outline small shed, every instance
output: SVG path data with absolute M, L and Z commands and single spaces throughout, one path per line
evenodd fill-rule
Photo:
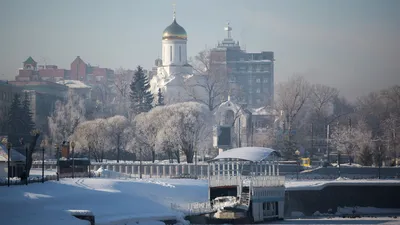
M 21 175 L 25 168 L 26 157 L 20 153 L 16 150 L 12 148 L 10 150 L 11 155 L 10 160 L 10 168 L 7 168 L 8 160 L 8 151 L 6 146 L 1 143 L 0 144 L 0 177 L 8 177 L 7 172 L 9 172 L 11 178 L 12 177 L 18 177 Z
M 74 174 L 78 176 L 88 176 L 89 174 L 90 161 L 86 158 L 64 158 L 64 157 L 59 159 L 60 172 L 60 176 L 63 177 L 72 175 L 72 171 L 74 170 Z

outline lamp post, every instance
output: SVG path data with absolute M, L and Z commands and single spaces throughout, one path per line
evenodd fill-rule
M 59 159 L 60 158 L 59 151 L 59 144 L 55 144 L 56 150 L 57 166 L 57 181 L 59 181 L 60 167 L 59 162 L 60 164 Z
M 197 151 L 196 149 L 194 153 L 195 163 L 195 176 L 197 180 Z
M 90 168 L 91 162 L 91 152 L 92 144 L 90 141 L 88 148 L 88 153 L 89 167 L 89 172 L 88 170 L 89 173 L 88 175 L 90 179 L 91 177 L 91 166 Z
M 297 166 L 297 180 L 299 180 L 299 170 L 300 164 L 299 160 L 300 152 L 301 151 L 297 150 L 295 151 Z
M 22 176 L 21 175 L 21 180 L 22 182 L 24 178 L 25 180 L 25 184 L 28 185 L 28 179 L 27 175 L 28 167 L 28 144 L 24 142 L 23 138 L 20 138 L 20 142 L 23 147 L 24 145 L 25 151 L 25 170 Z
M 45 140 L 42 140 L 40 145 L 42 149 L 42 183 L 44 183 L 44 165 L 45 167 L 44 163 L 44 159 L 45 147 L 46 143 Z
M 74 180 L 74 173 L 75 167 L 74 154 L 75 142 L 73 141 L 71 142 L 72 154 L 72 177 Z
M 337 154 L 338 160 L 338 176 L 340 179 L 341 175 L 341 154 L 338 150 L 338 156 Z
M 139 152 L 140 156 L 139 156 L 140 158 L 139 171 L 140 169 L 139 174 L 139 178 L 142 179 L 142 148 L 140 146 Z

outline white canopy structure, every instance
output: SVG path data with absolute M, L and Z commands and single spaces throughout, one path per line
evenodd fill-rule
M 218 156 L 211 160 L 212 161 L 226 159 L 232 159 L 248 161 L 253 162 L 259 162 L 270 159 L 271 158 L 281 157 L 281 156 L 280 152 L 270 148 L 258 147 L 242 147 L 240 148 L 236 148 L 225 151 L 220 153 Z

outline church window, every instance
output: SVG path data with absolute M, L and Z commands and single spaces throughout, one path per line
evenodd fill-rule
M 172 46 L 170 46 L 170 60 L 172 63 Z
M 181 62 L 182 61 L 181 58 L 181 46 L 179 46 L 179 61 Z

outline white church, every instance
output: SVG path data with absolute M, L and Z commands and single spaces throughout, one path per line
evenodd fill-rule
M 201 76 L 197 76 L 193 72 L 192 66 L 188 63 L 187 50 L 187 34 L 184 28 L 177 23 L 175 9 L 174 11 L 172 24 L 165 29 L 162 35 L 162 58 L 156 60 L 157 74 L 153 76 L 150 82 L 152 93 L 156 95 L 159 89 L 162 90 L 166 104 L 181 102 L 191 100 L 187 89 L 189 85 L 185 86 L 184 83 L 189 84 L 197 83 L 201 82 Z M 228 97 L 228 99 L 215 109 L 214 113 L 216 121 L 213 140 L 213 146 L 221 150 L 236 147 L 253 146 L 253 142 L 254 124 L 261 118 L 266 118 L 273 121 L 275 125 L 277 117 L 276 112 L 272 112 L 263 108 L 257 109 L 247 109 L 242 107 Z M 202 95 L 200 92 L 204 92 L 204 90 L 194 90 L 197 94 Z M 206 99 L 206 94 L 203 95 Z
M 164 31 L 162 35 L 162 58 L 156 60 L 157 74 L 153 76 L 150 82 L 151 90 L 155 95 L 160 88 L 164 95 L 165 101 L 168 103 L 179 102 L 187 100 L 187 94 L 183 84 L 184 80 L 192 77 L 193 75 L 192 66 L 188 64 L 187 55 L 187 34 L 184 28 L 177 23 L 175 10 L 174 9 L 173 22 Z

